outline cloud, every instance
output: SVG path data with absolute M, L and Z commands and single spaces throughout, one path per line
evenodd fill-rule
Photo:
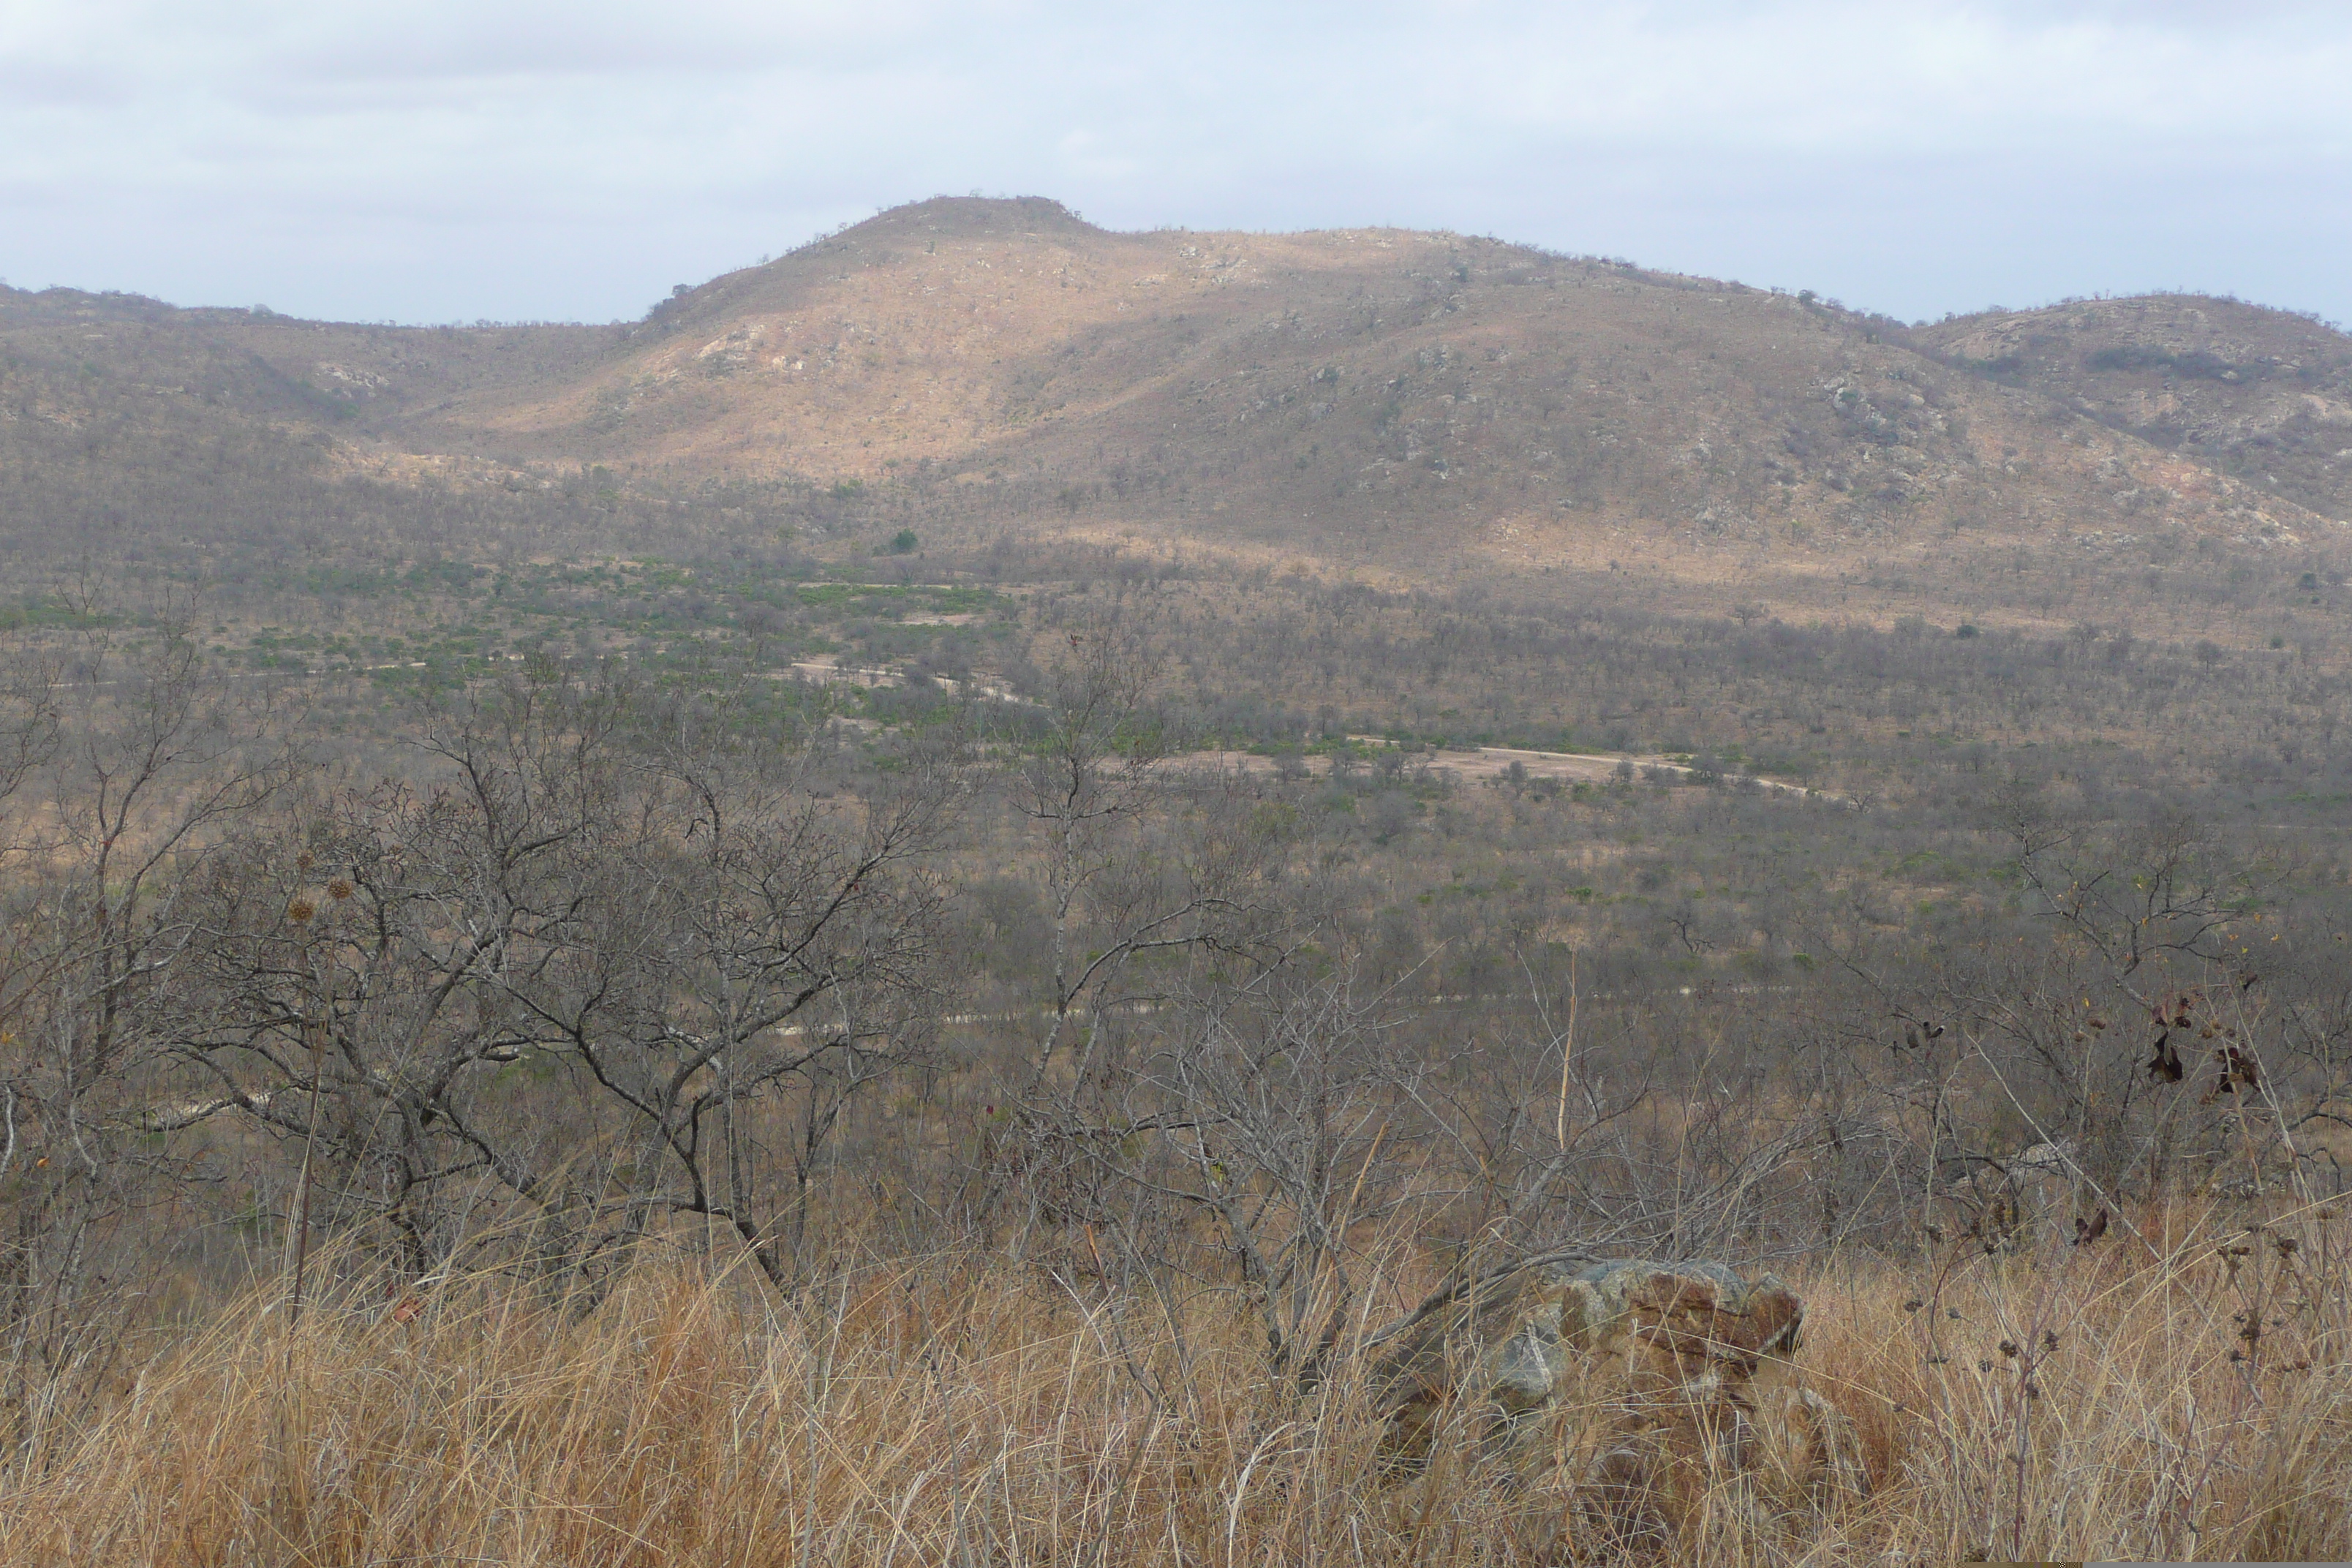
M 1381 220 L 1431 224 L 1833 291 L 1909 315 L 2083 289 L 2189 280 L 2352 317 L 2352 284 L 2340 276 L 2352 142 L 2338 104 L 2352 72 L 2352 19 L 2326 5 L 2168 4 L 1525 4 L 1525 0 L 1115 7 L 1044 0 L 797 4 L 425 1 L 411 5 L 13 3 L 0 18 L 0 271 L 21 284 L 59 281 L 355 317 L 632 316 L 675 281 L 704 277 L 893 201 L 970 188 L 1058 195 L 1101 222 L 1278 226 Z

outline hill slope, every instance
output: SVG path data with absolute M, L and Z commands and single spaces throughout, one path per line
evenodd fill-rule
M 2352 338 L 2310 318 L 2231 300 L 2186 296 L 2075 301 L 2040 310 L 1962 317 L 1918 331 L 1916 341 L 1961 368 L 2048 395 L 2073 410 L 2164 448 L 2177 450 L 2303 507 L 2339 521 L 2352 518 Z
M 1831 556 L 1964 531 L 2011 541 L 2064 529 L 2132 531 L 2160 521 L 2205 531 L 2309 531 L 2305 509 L 2033 395 L 1924 356 L 1881 322 L 1798 299 L 1453 236 L 1370 230 L 1283 236 L 1101 232 L 1048 204 L 940 201 L 902 208 L 768 266 L 725 277 L 676 301 L 593 373 L 555 384 L 486 389 L 415 425 L 418 436 L 533 456 L 872 482 L 921 472 L 1045 479 L 1066 502 L 1221 534 L 1413 565 L 1465 548 L 1493 563 L 1583 563 L 1628 529 L 1638 544 L 1784 546 Z
M 19 500 L 131 489 L 115 513 L 248 480 L 260 510 L 315 513 L 341 482 L 371 482 L 383 498 L 432 491 L 446 533 L 451 496 L 486 497 L 478 527 L 559 492 L 614 511 L 698 496 L 856 494 L 926 522 L 926 538 L 976 537 L 1003 527 L 1211 549 L 1410 581 L 1654 572 L 1711 600 L 1747 594 L 1790 612 L 2049 616 L 2049 578 L 2163 565 L 2196 550 L 2251 550 L 2332 562 L 2348 481 L 2329 441 L 2346 419 L 2352 340 L 2300 318 L 2224 302 L 2152 300 L 1957 321 L 1915 331 L 1812 300 L 1452 235 L 1369 229 L 1282 236 L 1101 231 L 1050 202 L 943 199 L 910 205 L 673 299 L 635 326 L 420 330 L 336 325 L 59 292 L 0 298 L 0 445 Z M 585 537 L 593 520 L 540 528 Z

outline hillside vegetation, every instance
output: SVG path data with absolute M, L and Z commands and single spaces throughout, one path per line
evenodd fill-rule
M 2301 317 L 2221 301 L 2150 299 L 1955 321 L 1915 331 L 1825 301 L 1463 237 L 1372 229 L 1284 236 L 1097 230 L 1051 202 L 942 199 L 897 209 L 770 263 L 683 290 L 631 327 L 375 329 L 54 291 L 0 300 L 0 384 L 12 542 L 20 550 L 74 536 L 77 514 L 174 516 L 202 540 L 363 515 L 436 542 L 646 537 L 646 529 L 730 530 L 677 517 L 721 492 L 732 511 L 825 500 L 911 520 L 933 541 L 974 540 L 1014 522 L 1043 535 L 1139 541 L 1391 583 L 1521 582 L 1540 595 L 1548 575 L 1624 571 L 1717 610 L 1751 598 L 1791 617 L 1954 610 L 1960 618 L 2046 621 L 2036 585 L 2088 568 L 2130 594 L 2148 569 L 2282 553 L 2332 571 L 2352 507 L 2347 339 Z M 1918 585 L 1854 598 L 1852 584 L 1872 573 Z M 572 517 L 558 495 L 606 513 Z
M 1990 312 L 1924 327 L 1913 338 L 1929 352 L 1972 372 L 2042 394 L 2074 412 L 2246 482 L 2255 493 L 2276 496 L 2338 522 L 2352 513 L 2352 339 L 2316 320 L 2227 300 L 2180 295 L 2083 301 L 2027 312 Z

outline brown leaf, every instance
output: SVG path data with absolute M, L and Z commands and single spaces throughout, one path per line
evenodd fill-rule
M 2257 1062 L 2252 1053 L 2231 1044 L 2216 1052 L 2216 1059 L 2223 1068 L 2223 1077 L 2217 1088 L 2216 1093 L 2235 1093 L 2240 1086 L 2251 1091 L 2259 1089 Z

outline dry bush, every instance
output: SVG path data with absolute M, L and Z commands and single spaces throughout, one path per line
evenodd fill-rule
M 1305 1396 L 1269 1384 L 1253 1324 L 1221 1292 L 1206 1292 L 1170 1307 L 973 1254 L 845 1267 L 790 1304 L 765 1293 L 753 1270 L 651 1260 L 590 1311 L 478 1277 L 394 1300 L 359 1290 L 313 1309 L 289 1339 L 270 1291 L 225 1305 L 210 1326 L 163 1350 L 86 1422 L 35 1424 L 0 1489 L 0 1556 L 11 1562 L 276 1563 L 482 1561 L 507 1563 L 1528 1563 L 1612 1560 L 1574 1497 L 1480 1468 L 1469 1434 L 1418 1476 L 1388 1474 L 1360 1383 L 1342 1374 Z M 1696 1462 L 1673 1482 L 1671 1533 L 1646 1549 L 1662 1560 L 1727 1564 L 2005 1558 L 2344 1559 L 2352 1547 L 2352 1327 L 2342 1215 L 2300 1211 L 2247 1229 L 2245 1215 L 2181 1207 L 2145 1215 L 2095 1247 L 2001 1258 L 1964 1247 L 1913 1264 L 1858 1256 L 1825 1258 L 1810 1276 L 1805 1376 L 1856 1418 L 1876 1488 L 1870 1500 L 1822 1515 Z M 1388 1294 L 1430 1282 L 1407 1248 L 1391 1250 Z

